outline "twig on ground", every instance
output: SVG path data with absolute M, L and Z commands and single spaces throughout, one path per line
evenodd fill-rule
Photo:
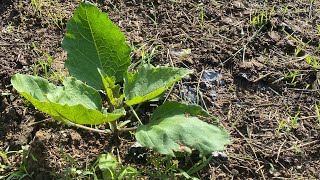
M 319 142 L 319 140 L 315 140 L 310 142 L 308 142 L 297 146 L 300 148 L 311 145 L 315 144 Z M 296 148 L 297 147 L 293 147 L 293 146 L 285 150 L 281 151 L 282 152 L 290 151 Z
M 276 162 L 278 162 L 279 156 L 280 156 L 281 150 L 283 146 L 286 142 L 286 139 L 281 145 L 278 150 L 277 157 L 276 158 Z
M 166 102 L 174 88 L 175 84 L 175 82 L 171 87 L 166 96 L 164 100 L 164 102 Z M 174 65 L 172 59 L 170 55 L 170 51 L 168 48 L 167 54 L 167 58 L 171 59 L 170 60 L 171 66 L 174 67 Z
M 9 46 L 28 46 L 28 44 L 22 43 L 12 43 L 14 44 L 6 43 L 0 43 L 0 47 Z
M 259 81 L 272 74 L 274 73 L 272 72 L 270 72 L 266 74 L 258 77 L 258 78 L 252 81 L 253 82 L 255 83 Z
M 248 144 L 252 151 L 256 159 L 258 160 L 258 158 L 254 149 L 252 145 L 251 146 L 251 142 L 247 139 L 249 138 L 246 138 L 235 126 L 234 128 L 243 138 Z M 264 173 L 261 166 L 259 161 L 257 161 L 257 163 L 259 167 L 256 171 L 257 171 L 259 170 L 261 174 L 263 179 L 266 180 L 265 175 L 264 177 Z
M 262 25 L 259 30 L 256 31 L 249 39 L 246 44 L 244 44 L 242 48 L 241 48 L 236 52 L 233 54 L 227 59 L 221 63 L 220 64 L 219 66 L 224 66 L 224 64 L 233 58 L 239 53 L 243 50 L 244 50 L 244 46 L 245 47 L 251 42 L 253 41 L 251 40 L 255 40 L 254 39 L 261 31 L 264 27 L 266 25 Z

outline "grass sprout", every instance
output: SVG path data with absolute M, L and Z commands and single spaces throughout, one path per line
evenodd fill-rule
M 200 22 L 199 22 L 201 30 L 203 30 L 204 24 L 204 16 L 205 18 L 204 9 L 204 4 L 202 3 L 198 4 L 196 6 L 199 12 L 198 15 Z
M 309 56 L 309 54 L 306 58 L 306 61 L 307 63 L 312 65 L 314 69 L 318 69 L 318 61 L 316 57 L 314 56 Z
M 274 6 L 273 6 L 270 11 L 267 11 L 263 10 L 259 13 L 255 13 L 256 15 L 252 18 L 251 23 L 254 26 L 258 28 L 260 28 L 265 25 L 269 22 L 274 12 Z
M 320 113 L 319 108 L 317 103 L 315 103 L 316 114 L 318 122 L 319 127 L 320 125 Z
M 295 82 L 297 75 L 298 77 L 299 71 L 300 70 L 296 70 L 293 72 L 284 73 L 284 75 L 283 75 L 285 79 L 289 79 L 290 81 L 290 85 L 291 85 L 295 86 L 296 84 L 296 80 Z
M 33 75 L 35 76 L 39 76 L 39 74 L 44 73 L 44 77 L 47 79 L 51 79 L 54 81 L 60 81 L 62 82 L 64 78 L 63 73 L 58 70 L 54 68 L 53 63 L 54 61 L 51 55 L 47 53 L 43 50 L 41 46 L 39 48 L 33 41 L 32 43 L 33 51 L 37 57 L 37 61 L 36 62 L 33 66 Z
M 29 146 L 22 146 L 20 151 L 9 151 L 9 147 L 3 152 L 4 151 L 0 151 L 0 157 L 5 159 L 8 160 L 7 157 L 8 154 L 16 154 L 20 155 L 22 160 L 21 159 L 20 167 L 17 169 L 15 169 L 9 173 L 4 175 L 4 176 L 0 176 L 0 180 L 3 177 L 7 180 L 20 179 L 28 179 L 32 177 L 33 173 L 29 173 L 27 169 L 27 164 L 28 166 L 27 160 L 30 154 L 29 153 Z M 0 164 L 0 173 L 1 171 L 1 167 L 7 167 Z M 7 163 L 10 168 L 11 165 L 8 161 Z
M 294 115 L 296 116 L 292 117 L 290 116 L 289 118 L 291 123 L 291 127 L 293 127 L 294 128 L 299 126 L 298 119 L 299 119 L 298 116 L 300 115 L 300 111 L 299 111 Z
M 53 26 L 57 27 L 62 30 L 64 28 L 65 24 L 63 21 L 63 19 L 65 16 L 65 14 L 61 6 L 57 0 L 31 0 L 31 3 L 30 3 L 32 11 L 33 11 L 33 15 L 41 17 L 41 19 L 43 19 L 42 23 L 47 25 L 49 26 Z

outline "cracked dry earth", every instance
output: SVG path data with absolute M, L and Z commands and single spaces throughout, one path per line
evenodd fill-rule
M 152 54 L 152 63 L 193 69 L 195 73 L 175 86 L 170 95 L 171 99 L 184 100 L 199 104 L 214 114 L 229 131 L 233 142 L 225 148 L 225 157 L 218 156 L 213 158 L 207 167 L 202 169 L 196 176 L 201 179 L 299 179 L 319 179 L 320 158 L 319 125 L 316 104 L 319 104 L 319 70 L 316 62 L 320 60 L 320 1 L 277 1 L 273 2 L 255 1 L 162 1 L 158 0 L 148 1 L 101 1 L 95 2 L 123 31 L 129 44 L 133 47 L 132 59 L 135 63 L 141 59 L 143 53 Z M 42 14 L 27 0 L 1 0 L 0 5 L 0 134 L 0 150 L 18 151 L 26 147 L 29 155 L 26 161 L 28 172 L 32 173 L 31 179 L 50 179 L 65 178 L 65 168 L 70 165 L 70 156 L 76 163 L 76 167 L 83 170 L 95 161 L 98 155 L 106 151 L 119 153 L 123 164 L 136 167 L 143 172 L 154 168 L 144 160 L 130 153 L 134 139 L 130 134 L 116 140 L 110 137 L 65 126 L 58 123 L 36 110 L 21 97 L 10 85 L 10 78 L 17 73 L 33 74 L 36 67 L 40 76 L 44 75 L 38 64 L 39 59 L 46 61 L 49 54 L 53 60 L 53 68 L 62 71 L 66 54 L 61 47 L 66 22 L 71 16 L 80 1 L 58 1 L 59 7 L 45 3 L 41 8 Z M 0 158 L 1 163 L 8 167 L 0 170 L 0 175 L 5 175 L 18 169 L 22 160 L 21 154 L 13 153 L 6 159 Z M 254 18 L 263 12 L 272 14 L 260 27 L 251 22 Z M 61 21 L 57 26 L 49 15 L 52 11 L 61 14 Z M 154 153 L 144 149 L 144 158 L 152 158 Z M 217 75 L 209 81 L 204 78 L 209 72 Z M 181 160 L 181 168 L 190 167 L 190 162 Z M 191 164 L 198 161 L 191 155 Z M 308 63 L 310 57 L 315 59 Z

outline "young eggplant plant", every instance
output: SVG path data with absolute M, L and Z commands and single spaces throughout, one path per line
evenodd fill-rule
M 129 107 L 134 114 L 138 117 L 133 110 L 132 106 L 155 98 L 162 94 L 173 84 L 192 72 L 188 69 L 168 67 L 155 67 L 149 64 L 143 64 L 135 70 L 128 70 L 131 63 L 129 46 L 125 43 L 125 37 L 118 27 L 114 25 L 105 13 L 100 12 L 98 8 L 89 3 L 81 2 L 67 25 L 67 30 L 61 46 L 67 51 L 67 59 L 65 65 L 72 76 L 64 79 L 63 86 L 57 86 L 40 77 L 18 74 L 14 75 L 11 80 L 13 87 L 39 110 L 50 115 L 55 119 L 64 123 L 84 127 L 88 125 L 95 125 L 110 122 L 112 132 L 117 132 L 116 120 L 120 118 L 126 114 L 125 107 Z M 142 124 L 136 129 L 135 136 L 138 142 L 144 146 L 166 155 L 175 156 L 175 152 L 198 150 L 202 156 L 214 151 L 223 150 L 224 146 L 229 143 L 229 136 L 226 130 L 220 126 L 203 122 L 197 116 L 212 117 L 198 105 L 190 105 L 173 101 L 167 101 L 155 110 L 147 124 Z M 104 88 L 108 99 L 108 107 L 103 107 L 99 91 Z M 120 85 L 123 80 L 123 91 Z

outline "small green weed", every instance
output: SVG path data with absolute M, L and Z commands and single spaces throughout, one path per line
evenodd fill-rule
M 204 20 L 205 16 L 204 11 L 204 4 L 202 3 L 196 5 L 198 11 L 199 11 L 198 13 L 199 23 L 201 30 L 203 30 L 204 24 Z
M 302 43 L 298 45 L 295 49 L 295 53 L 294 54 L 295 56 L 299 56 L 303 50 L 304 50 L 308 43 Z
M 41 0 L 31 0 L 31 5 L 35 16 L 37 14 L 35 13 L 39 13 L 38 15 L 42 17 L 43 1 Z
M 5 151 L 0 151 L 0 156 L 2 160 L 1 162 L 0 160 L 0 173 L 4 172 L 8 167 L 10 165 L 10 161 L 9 163 L 7 155 L 8 154 L 9 148 L 9 147 L 4 150 Z M 1 180 L 1 175 L 0 178 Z
M 78 164 L 69 154 L 64 152 L 62 148 L 60 148 L 60 153 L 61 151 L 62 156 L 66 163 L 65 176 L 64 178 L 69 179 L 96 179 L 97 175 L 96 176 L 95 168 L 91 167 L 86 167 L 86 169 L 82 171 Z
M 31 178 L 33 173 L 29 173 L 27 170 L 27 161 L 29 154 L 29 146 L 22 146 L 20 151 L 9 151 L 9 147 L 4 151 L 0 151 L 0 157 L 4 159 L 6 163 L 7 164 L 1 164 L 0 162 L 0 173 L 2 169 L 3 170 L 6 171 L 6 169 L 12 169 L 12 168 L 7 156 L 10 154 L 16 154 L 20 155 L 22 160 L 21 161 L 20 166 L 18 169 L 14 169 L 10 172 L 4 175 L 5 176 L 0 176 L 0 180 L 1 178 L 5 178 L 7 180 L 18 179 Z
M 283 10 L 283 15 L 285 15 L 288 11 L 288 6 L 287 4 Z
M 295 144 L 293 144 L 291 148 L 294 152 L 296 154 L 301 154 L 302 152 L 301 148 L 300 147 L 296 142 Z
M 106 154 L 101 154 L 93 166 L 93 169 L 97 169 L 101 170 L 103 179 L 132 179 L 141 176 L 140 172 L 135 169 L 134 167 L 128 166 L 122 166 L 120 162 L 118 162 L 115 156 L 111 153 L 104 153 Z
M 12 33 L 14 29 L 13 22 L 8 22 L 8 23 L 4 29 L 3 30 L 4 33 Z
M 42 18 L 44 24 L 46 24 L 49 26 L 55 26 L 61 29 L 65 26 L 63 19 L 65 17 L 65 13 L 63 11 L 61 6 L 57 0 L 31 0 L 31 6 L 33 13 L 34 16 L 38 16 Z
M 317 115 L 318 124 L 320 127 L 320 111 L 317 103 L 315 103 L 316 117 Z
M 132 44 L 131 48 L 133 52 L 139 53 L 139 56 L 141 56 L 141 60 L 131 65 L 130 68 L 132 68 L 139 64 L 144 63 L 148 63 L 148 64 L 152 63 L 152 61 L 157 54 L 158 50 L 158 48 L 162 45 L 148 46 L 147 47 L 147 43 L 143 43 L 135 46 L 133 45 Z
M 254 17 L 252 18 L 251 23 L 254 27 L 260 28 L 265 25 L 269 22 L 274 12 L 274 6 L 273 6 L 270 11 L 267 11 L 263 10 L 259 13 L 255 13 Z
M 153 23 L 155 26 L 156 28 L 158 25 L 158 20 L 156 12 L 157 12 L 155 7 L 153 3 L 154 2 L 151 2 L 152 6 L 152 8 L 150 12 L 153 14 L 147 15 L 147 16 Z
M 299 111 L 294 115 L 296 116 L 292 116 L 288 115 L 287 119 L 282 119 L 279 124 L 276 130 L 277 134 L 281 133 L 280 132 L 280 131 L 284 131 L 287 132 L 294 128 L 298 127 L 299 126 L 298 119 L 299 119 L 298 116 L 300 115 L 300 111 Z
M 179 161 L 177 160 L 172 160 L 172 158 L 168 156 L 165 157 L 156 155 L 149 159 L 149 163 L 150 163 L 153 168 L 154 166 L 155 171 L 151 170 L 147 172 L 148 176 L 153 177 L 161 177 L 161 179 L 170 179 L 175 177 L 175 174 L 179 172 L 178 167 Z
M 292 35 L 284 30 L 284 29 L 281 30 L 291 39 L 297 44 L 297 48 L 296 46 L 294 54 L 296 56 L 301 56 L 299 55 L 304 54 L 306 53 L 305 58 L 306 62 L 311 65 L 314 69 L 318 69 L 318 60 L 317 56 L 311 55 L 313 53 L 308 52 L 303 52 L 307 46 L 310 42 L 311 40 L 307 42 L 306 43 L 302 42 Z M 320 48 L 320 45 L 319 46 Z
M 202 159 L 195 163 L 191 163 L 193 164 L 191 168 L 186 169 L 186 168 L 182 169 L 179 160 L 175 158 L 167 156 L 165 157 L 159 155 L 155 155 L 149 159 L 148 160 L 148 164 L 150 164 L 150 166 L 154 167 L 154 170 L 145 170 L 146 174 L 152 178 L 171 179 L 179 178 L 186 179 L 192 179 L 194 180 L 199 179 L 194 176 L 194 175 L 201 170 L 206 167 L 211 160 L 213 156 L 206 157 L 202 157 Z M 183 154 L 180 155 L 183 156 Z
M 50 79 L 54 81 L 63 81 L 64 77 L 62 73 L 54 68 L 53 65 L 53 58 L 47 53 L 43 50 L 41 46 L 38 48 L 34 42 L 32 42 L 33 52 L 34 52 L 36 57 L 38 57 L 37 60 L 37 64 L 36 62 L 33 66 L 33 75 L 35 76 L 39 76 L 39 73 L 44 73 L 44 76 L 46 79 Z
M 290 118 L 291 125 L 290 123 L 291 127 L 293 127 L 294 128 L 299 126 L 298 119 L 299 119 L 298 116 L 300 115 L 300 111 L 298 111 L 293 118 L 292 116 L 288 117 Z
M 298 82 L 295 81 L 297 76 L 298 76 L 299 72 L 299 70 L 295 70 L 294 72 L 290 72 L 286 73 L 283 74 L 284 79 L 288 79 L 289 81 L 289 85 L 296 86 L 296 83 Z
M 309 65 L 310 63 L 314 69 L 318 69 L 318 61 L 316 57 L 317 56 L 308 56 L 310 55 L 306 56 L 306 61 Z
M 277 134 L 279 134 L 281 130 L 285 130 L 283 129 L 287 130 L 288 128 L 286 127 L 288 127 L 285 119 L 282 119 L 279 124 L 276 130 Z

